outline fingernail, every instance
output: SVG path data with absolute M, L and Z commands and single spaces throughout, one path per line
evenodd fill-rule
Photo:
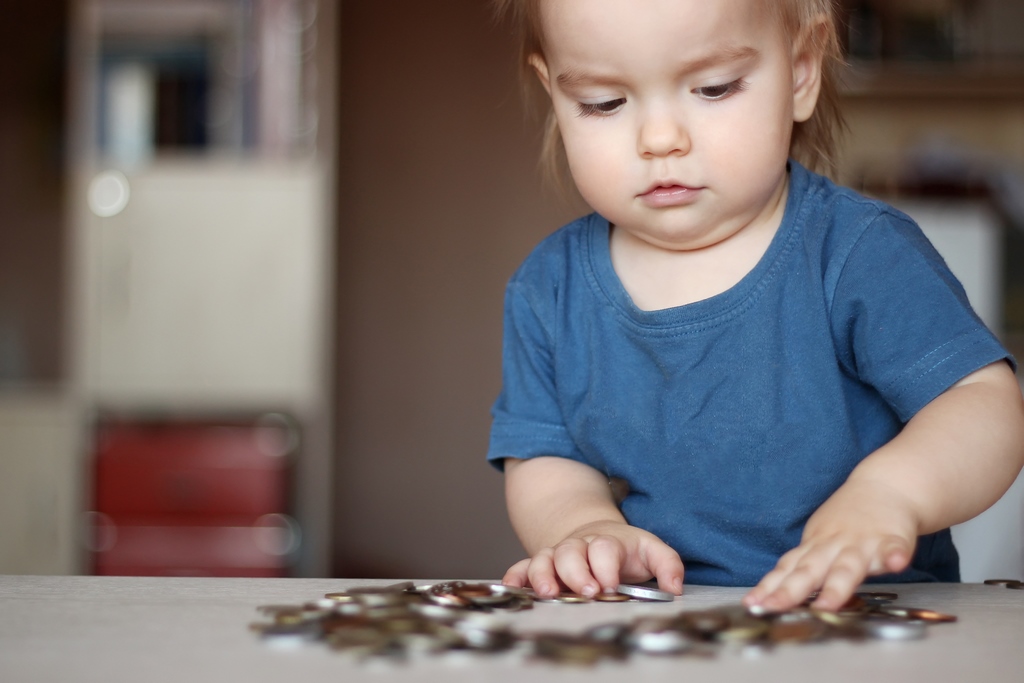
M 551 588 L 549 584 L 542 584 L 537 588 L 537 592 L 542 595 L 546 595 L 551 593 Z
M 597 587 L 592 584 L 586 584 L 582 589 L 582 594 L 587 597 L 593 597 L 597 592 Z
M 772 610 L 762 605 L 756 604 L 746 606 L 747 610 L 750 615 L 759 617 L 763 616 L 767 616 L 772 614 Z
M 681 594 L 683 590 L 683 584 L 682 579 L 677 578 L 672 581 L 673 589 L 676 594 Z

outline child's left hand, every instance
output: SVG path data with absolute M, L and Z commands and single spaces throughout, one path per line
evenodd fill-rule
M 800 604 L 815 590 L 821 589 L 813 607 L 836 611 L 848 600 L 867 576 L 902 571 L 910 564 L 916 542 L 918 525 L 910 501 L 886 482 L 860 482 L 851 480 L 828 499 L 809 519 L 798 547 L 783 555 L 777 564 L 743 600 L 748 607 L 758 605 L 771 611 L 785 610 Z
M 1012 485 L 1024 462 L 1024 405 L 1019 384 L 1009 365 L 999 361 L 970 374 L 921 409 L 892 441 L 872 453 L 856 467 L 847 480 L 808 520 L 799 546 L 787 553 L 744 599 L 746 606 L 758 605 L 770 610 L 784 610 L 797 605 L 820 587 L 814 607 L 829 610 L 839 610 L 867 576 L 903 571 L 911 562 L 918 535 L 940 530 L 974 517 L 995 502 Z

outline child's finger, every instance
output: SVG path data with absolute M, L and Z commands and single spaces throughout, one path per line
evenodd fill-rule
M 829 610 L 839 609 L 853 594 L 867 576 L 902 571 L 910 562 L 913 550 L 912 544 L 902 537 L 896 536 L 887 536 L 868 551 L 863 551 L 856 546 L 847 547 L 837 557 L 829 569 L 819 595 L 814 604 L 818 608 Z
M 801 603 L 820 583 L 823 576 L 806 565 L 800 565 L 787 575 L 779 586 L 760 601 L 760 606 L 773 611 L 783 611 Z
M 839 553 L 829 568 L 822 582 L 822 586 L 818 597 L 813 604 L 818 609 L 833 611 L 837 610 L 847 602 L 866 577 L 870 562 L 870 555 L 863 552 L 858 547 L 849 547 Z
M 591 568 L 588 561 L 588 543 L 582 539 L 570 538 L 559 544 L 554 550 L 554 565 L 557 575 L 569 590 L 587 596 L 594 596 L 600 589 L 598 582 L 591 573 Z
M 545 548 L 536 554 L 530 561 L 527 571 L 528 580 L 537 595 L 548 598 L 557 596 L 560 592 L 553 559 L 553 551 L 549 548 Z
M 778 589 L 788 575 L 807 551 L 807 547 L 799 546 L 782 556 L 773 569 L 764 576 L 761 580 L 743 599 L 743 603 L 748 606 L 761 605 L 766 598 Z
M 620 583 L 620 574 L 624 561 L 626 552 L 624 546 L 617 538 L 606 536 L 598 536 L 591 540 L 587 548 L 587 554 L 591 573 L 602 591 L 614 592 Z
M 880 546 L 878 553 L 881 560 L 882 569 L 876 573 L 897 573 L 907 569 L 912 559 L 914 551 L 914 543 L 902 537 L 890 536 L 885 539 Z
M 684 566 L 678 553 L 665 543 L 650 543 L 645 550 L 645 561 L 650 572 L 657 580 L 659 588 L 677 595 L 681 595 L 683 588 Z
M 758 603 L 768 610 L 785 610 L 801 603 L 811 592 L 820 587 L 841 548 L 833 543 L 811 547 L 785 572 L 777 586 Z
M 531 558 L 527 558 L 516 563 L 508 569 L 502 579 L 502 583 L 511 587 L 522 588 L 526 586 L 528 582 L 527 570 L 531 562 Z

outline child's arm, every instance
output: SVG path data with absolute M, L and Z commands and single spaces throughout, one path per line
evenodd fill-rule
M 508 570 L 503 580 L 505 584 L 522 587 L 528 584 L 542 597 L 553 597 L 560 592 L 559 579 L 571 591 L 592 596 L 602 590 L 614 590 L 619 583 L 644 581 L 656 576 L 660 588 L 678 594 L 682 592 L 683 565 L 677 553 L 652 534 L 628 525 L 617 507 L 607 478 L 596 470 L 579 462 L 560 457 L 538 457 L 527 460 L 505 459 L 506 498 L 513 527 L 531 557 L 516 564 Z
M 815 589 L 822 588 L 815 605 L 824 609 L 838 609 L 867 576 L 905 570 L 912 558 L 917 536 L 931 533 L 972 518 L 993 504 L 1011 485 L 1024 464 L 1024 406 L 1017 380 L 1007 364 L 1001 361 L 970 374 L 919 411 L 896 438 L 864 459 L 844 483 L 809 519 L 799 546 L 782 557 L 777 565 L 744 599 L 744 603 L 781 611 L 800 603 Z

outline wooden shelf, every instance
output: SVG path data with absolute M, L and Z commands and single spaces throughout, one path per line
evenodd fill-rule
M 1024 100 L 1024 61 L 1005 62 L 909 62 L 873 63 L 853 61 L 843 75 L 841 90 L 843 97 L 855 99 L 961 100 L 966 99 L 997 100 Z

